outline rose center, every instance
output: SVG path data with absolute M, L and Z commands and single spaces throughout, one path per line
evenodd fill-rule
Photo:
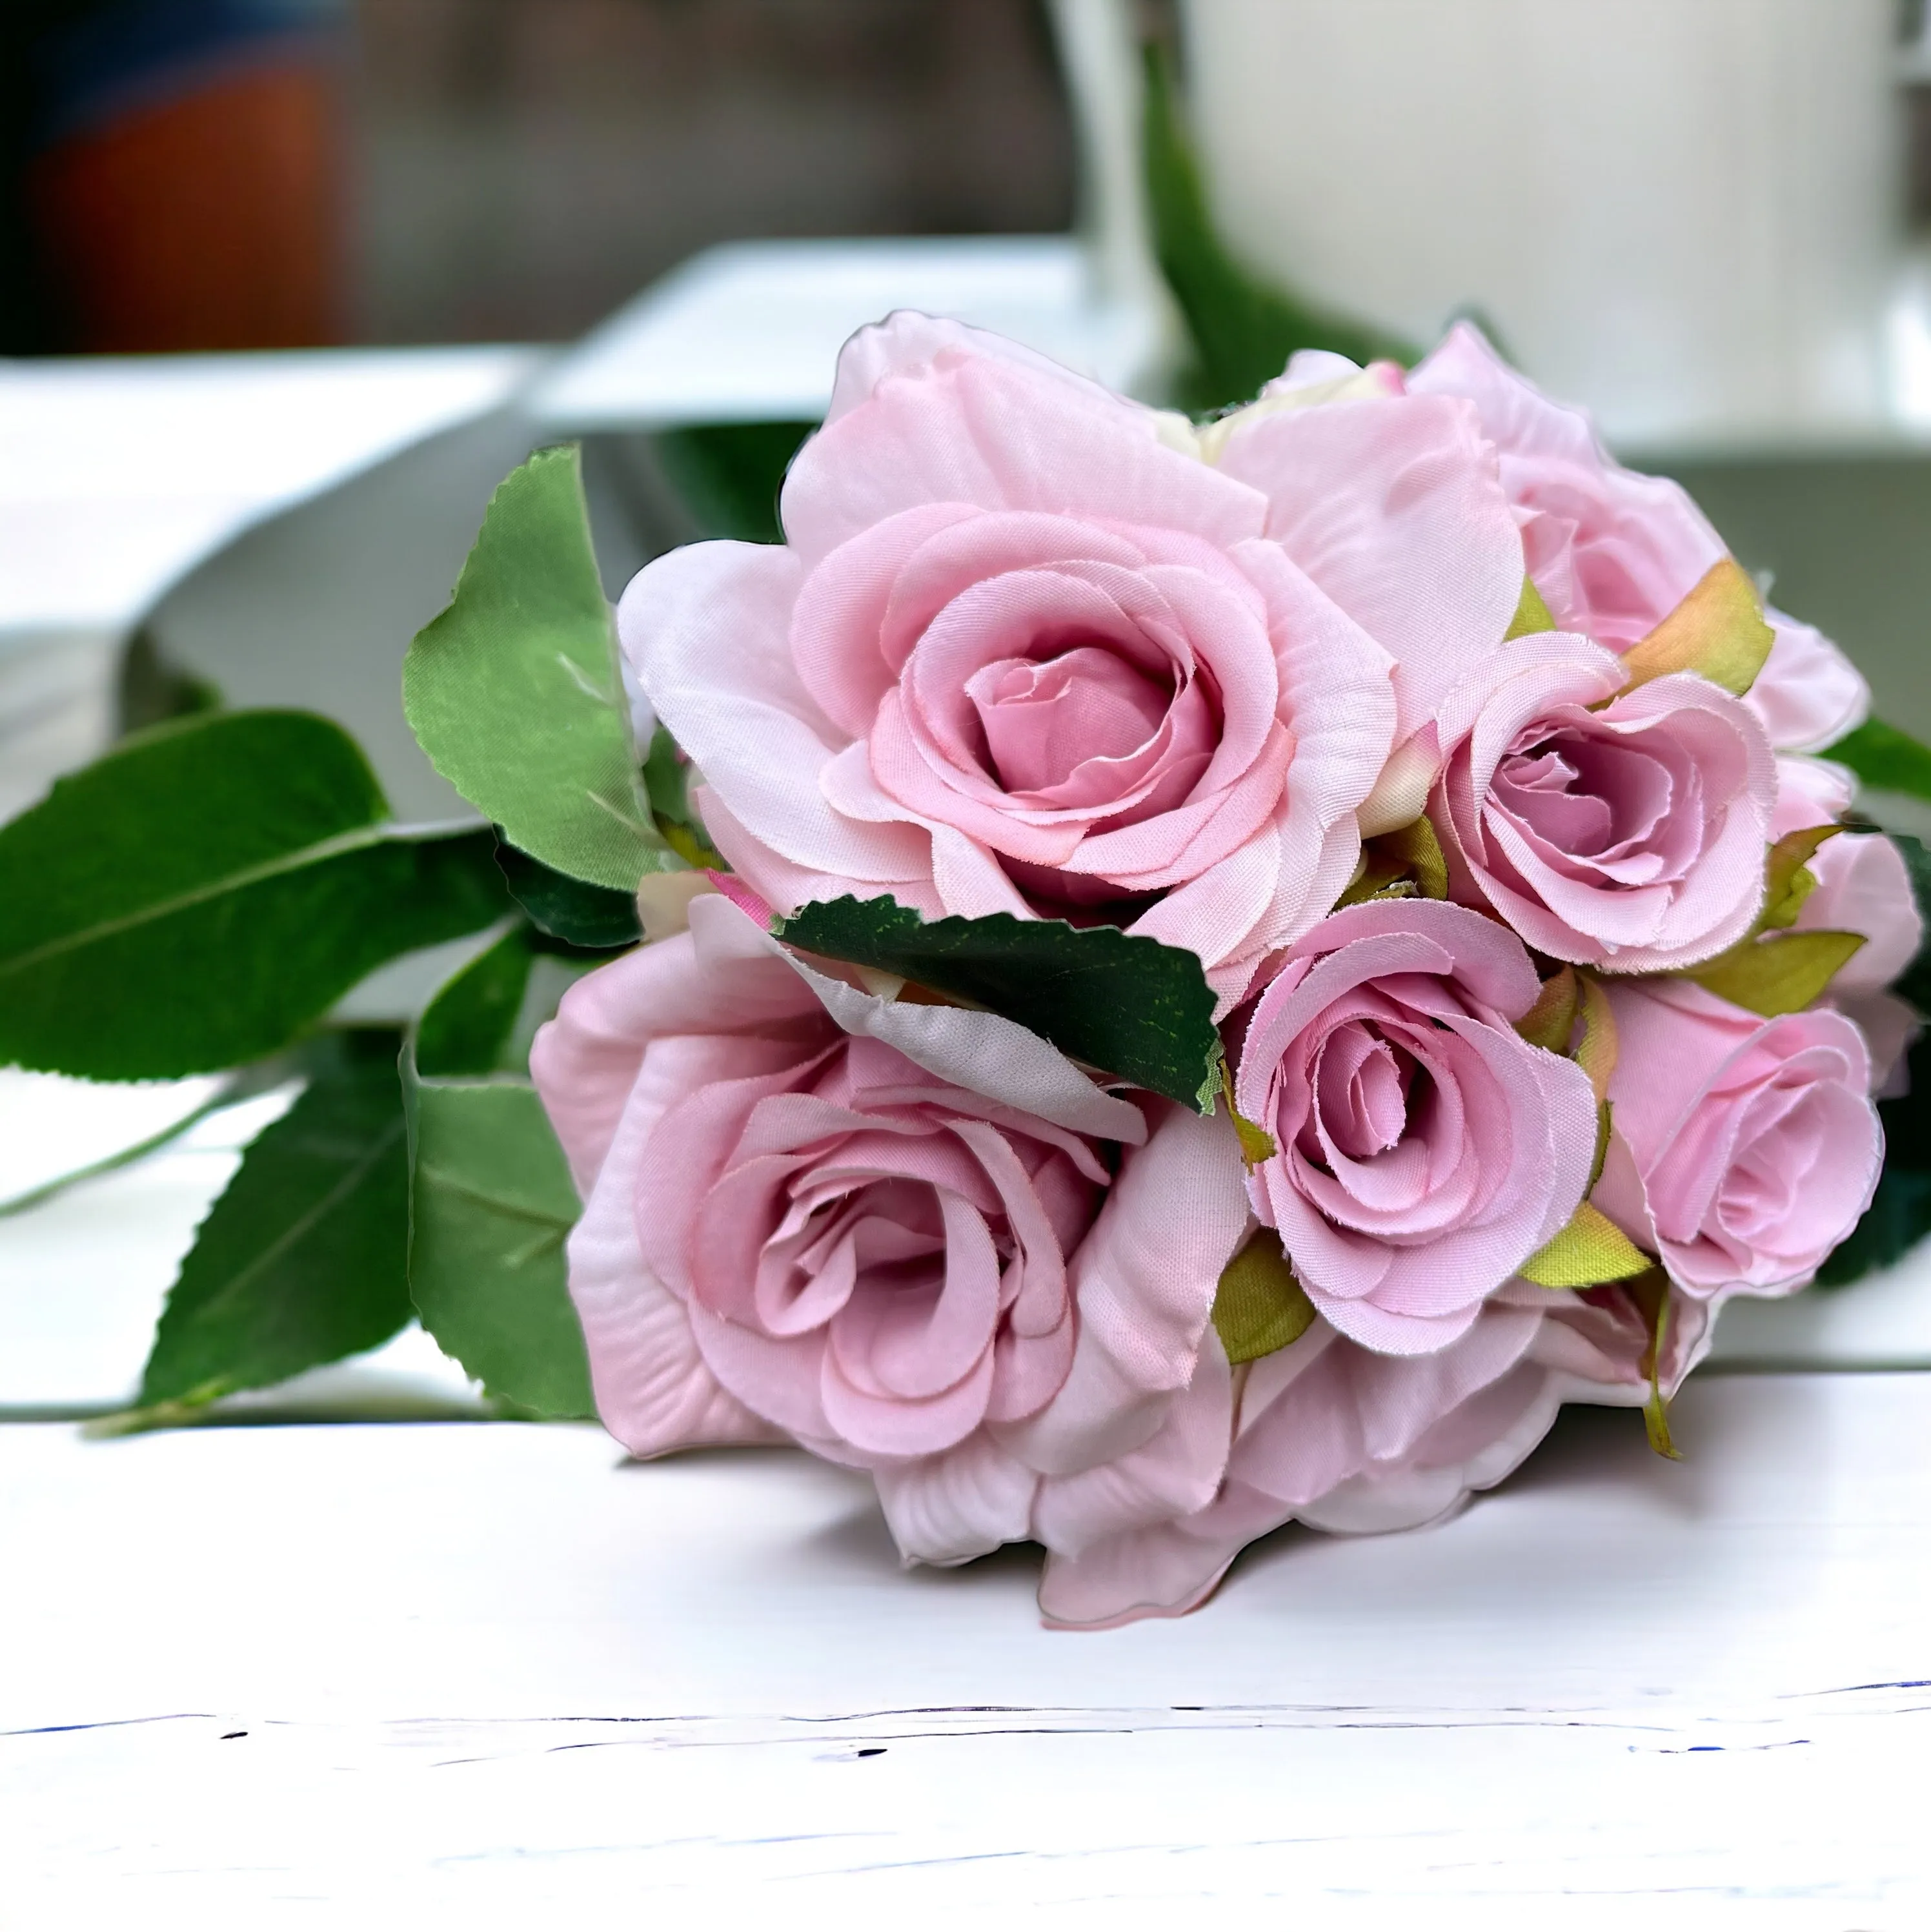
M 1338 1154 L 1351 1160 L 1370 1160 L 1398 1146 L 1408 1128 L 1416 1068 L 1411 1055 L 1398 1051 L 1375 1030 L 1363 1024 L 1339 1028 L 1323 1046 L 1314 1078 L 1315 1114 L 1328 1143 Z
M 1064 784 L 1082 764 L 1126 758 L 1141 748 L 1160 727 L 1171 696 L 1153 680 L 1104 646 L 1085 643 L 1045 658 L 1008 658 L 985 665 L 968 680 L 965 688 L 982 727 L 991 770 L 1009 793 L 1042 793 Z
M 1564 732 L 1519 748 L 1504 760 L 1495 776 L 1492 792 L 1498 805 L 1533 835 L 1565 855 L 1610 863 L 1645 848 L 1669 813 L 1676 789 L 1665 764 L 1633 746 L 1582 732 Z

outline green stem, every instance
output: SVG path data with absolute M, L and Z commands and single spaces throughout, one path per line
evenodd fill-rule
M 70 1188 L 130 1166 L 169 1144 L 205 1118 L 249 1096 L 236 1083 L 225 1086 L 184 1116 L 147 1138 L 95 1162 L 55 1178 L 0 1203 L 0 1219 L 27 1212 L 59 1196 Z

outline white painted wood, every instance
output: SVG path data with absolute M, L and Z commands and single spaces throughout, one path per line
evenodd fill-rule
M 1686 1464 L 1657 1462 L 1630 1414 L 1580 1412 L 1506 1488 L 1435 1531 L 1350 1542 L 1289 1532 L 1249 1557 L 1204 1613 L 1100 1636 L 1045 1634 L 1033 1620 L 1033 1558 L 1018 1552 L 959 1571 L 901 1573 L 858 1479 L 778 1451 L 629 1465 L 589 1428 L 478 1426 L 205 1430 L 100 1443 L 51 1424 L 1 1430 L 0 1922 L 23 1926 L 336 1924 L 574 1922 L 592 1912 L 655 1928 L 788 1922 L 970 1924 L 1035 1911 L 1073 1926 L 1152 1924 L 1210 1900 L 1324 1927 L 1899 1928 L 1926 1923 L 1931 1872 L 1921 1816 L 1931 1738 L 1931 1379 L 1841 1376 L 1705 1380 L 1679 1406 Z

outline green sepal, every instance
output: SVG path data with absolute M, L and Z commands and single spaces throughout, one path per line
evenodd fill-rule
M 1504 642 L 1513 641 L 1522 636 L 1555 632 L 1558 627 L 1545 601 L 1531 579 L 1525 576 L 1519 604 L 1504 634 Z
M 408 1178 L 403 1114 L 395 1070 L 400 1036 L 391 1029 L 326 1034 L 310 1043 L 301 1058 L 309 1082 L 287 1112 L 258 1135 L 200 1228 L 168 1297 L 142 1377 L 134 1424 L 178 1420 L 224 1395 L 274 1384 L 305 1370 L 380 1346 L 412 1318 L 406 1276 Z
M 1754 584 L 1733 558 L 1720 559 L 1663 622 L 1621 657 L 1629 689 L 1673 672 L 1693 672 L 1739 697 L 1748 693 L 1774 643 L 1774 633 L 1765 619 Z
M 331 721 L 298 711 L 204 713 L 140 734 L 55 785 L 48 797 L 0 830 L 0 1060 L 103 1080 L 160 1078 L 221 1070 L 280 1052 L 368 973 L 400 955 L 475 932 L 502 916 L 508 903 L 485 832 L 412 833 L 386 822 L 387 805 L 361 751 Z
M 1242 1114 L 1235 1105 L 1232 1070 L 1223 1058 L 1220 1070 L 1220 1092 L 1235 1131 L 1244 1166 L 1250 1172 L 1275 1156 L 1279 1150 L 1273 1134 Z
M 1783 929 L 1794 925 L 1818 881 L 1807 862 L 1825 842 L 1845 829 L 1840 825 L 1829 824 L 1801 829 L 1786 835 L 1770 848 L 1766 862 L 1766 890 L 1763 908 L 1757 921 L 1757 930 Z
M 1561 1289 L 1578 1289 L 1638 1276 L 1653 1265 L 1652 1258 L 1639 1250 L 1614 1223 L 1585 1200 L 1580 1204 L 1565 1228 L 1519 1268 L 1520 1276 L 1543 1287 Z
M 1077 928 L 1056 920 L 1021 920 L 1005 914 L 928 922 L 889 898 L 844 898 L 805 904 L 792 916 L 773 921 L 772 935 L 803 951 L 879 970 L 1000 1014 L 1039 1034 L 1072 1058 L 1209 1114 L 1220 1088 L 1221 1044 L 1213 1019 L 1215 998 L 1195 954 L 1109 926 Z
M 1211 1321 L 1232 1365 L 1251 1362 L 1289 1346 L 1304 1334 L 1315 1318 L 1316 1311 L 1285 1254 L 1278 1232 L 1265 1226 L 1258 1228 L 1222 1272 L 1212 1309 Z
M 403 703 L 411 728 L 434 766 L 517 848 L 567 875 L 616 890 L 634 891 L 640 878 L 673 862 L 645 802 L 617 656 L 613 618 L 596 568 L 575 446 L 539 452 L 498 486 L 447 609 L 418 634 L 404 661 Z
M 1683 1460 L 1673 1441 L 1668 1416 L 1668 1401 L 1660 1386 L 1661 1363 L 1667 1346 L 1672 1290 L 1668 1275 L 1659 1263 L 1622 1286 L 1650 1331 L 1639 1372 L 1649 1382 L 1649 1395 L 1643 1408 L 1645 1430 L 1650 1447 L 1660 1456 L 1675 1462 Z
M 1832 978 L 1865 943 L 1864 936 L 1854 932 L 1813 929 L 1777 933 L 1744 942 L 1699 966 L 1685 969 L 1684 975 L 1719 997 L 1766 1018 L 1802 1011 L 1820 997 Z

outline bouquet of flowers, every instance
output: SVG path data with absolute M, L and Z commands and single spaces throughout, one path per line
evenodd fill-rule
M 1204 422 L 1129 400 L 996 336 L 901 312 L 846 346 L 829 413 L 785 476 L 781 542 L 699 542 L 650 562 L 610 611 L 595 574 L 574 451 L 541 452 L 499 489 L 451 604 L 410 650 L 403 698 L 420 742 L 489 826 L 397 827 L 354 746 L 319 718 L 206 710 L 131 738 L 0 833 L 0 1055 L 100 1078 L 225 1070 L 307 1084 L 210 1215 L 168 1305 L 142 1396 L 151 1420 L 379 1341 L 412 1316 L 520 1411 L 597 1414 L 640 1457 L 697 1444 L 791 1443 L 868 1474 L 907 1560 L 956 1564 L 1015 1540 L 1045 1546 L 1044 1616 L 1084 1628 L 1196 1607 L 1246 1543 L 1289 1521 L 1356 1532 L 1428 1522 L 1514 1469 L 1569 1400 L 1636 1408 L 1668 1455 L 1667 1404 L 1734 1295 L 1778 1295 L 1895 1256 L 1931 1218 L 1912 1132 L 1888 1176 L 1879 1106 L 1904 1109 L 1922 853 L 1852 812 L 1855 773 L 1918 786 L 1931 754 L 1867 717 L 1863 680 L 1816 631 L 1771 608 L 1681 489 L 1612 461 L 1581 415 L 1544 398 L 1465 326 L 1414 368 L 1303 352 L 1249 404 Z M 325 1024 L 335 999 L 382 959 L 469 932 L 490 940 L 405 1034 Z

